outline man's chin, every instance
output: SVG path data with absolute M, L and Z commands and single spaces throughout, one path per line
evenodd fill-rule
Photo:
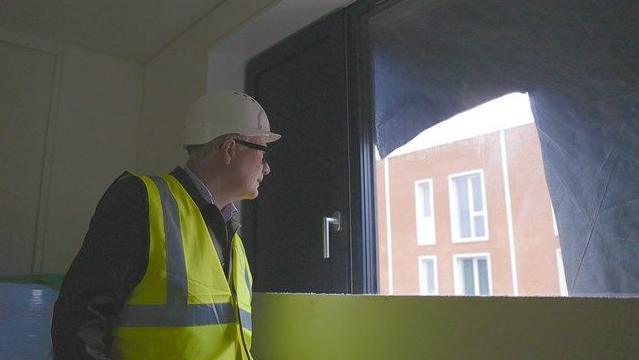
M 255 190 L 244 195 L 243 200 L 252 200 L 258 197 L 259 193 L 259 192 L 256 188 Z

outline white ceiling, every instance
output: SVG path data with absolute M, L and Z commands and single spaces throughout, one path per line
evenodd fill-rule
M 223 0 L 41 0 L 0 0 L 0 28 L 52 40 L 85 48 L 144 63 L 151 59 L 168 44 L 201 18 L 213 11 Z

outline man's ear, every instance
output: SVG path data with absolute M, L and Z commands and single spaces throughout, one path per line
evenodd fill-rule
M 232 139 L 226 139 L 228 140 L 224 141 L 220 147 L 222 158 L 223 156 L 224 164 L 228 166 L 231 162 L 231 161 L 235 154 L 236 148 L 236 144 L 234 140 Z

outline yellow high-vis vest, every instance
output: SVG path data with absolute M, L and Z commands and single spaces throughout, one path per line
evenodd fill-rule
M 252 330 L 251 313 L 252 277 L 240 236 L 236 233 L 232 236 L 229 279 L 226 278 L 206 224 L 196 204 L 178 180 L 169 174 L 156 177 L 138 176 L 146 185 L 149 208 L 149 252 L 147 269 L 142 280 L 133 290 L 117 319 L 113 332 L 113 354 L 116 359 L 148 360 L 152 359 L 217 360 L 253 360 L 250 353 Z

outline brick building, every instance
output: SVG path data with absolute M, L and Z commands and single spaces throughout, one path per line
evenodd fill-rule
M 525 94 L 511 94 L 459 115 L 426 131 L 408 144 L 376 162 L 379 266 L 380 294 L 554 296 L 566 294 L 560 247 L 544 173 L 538 136 Z

